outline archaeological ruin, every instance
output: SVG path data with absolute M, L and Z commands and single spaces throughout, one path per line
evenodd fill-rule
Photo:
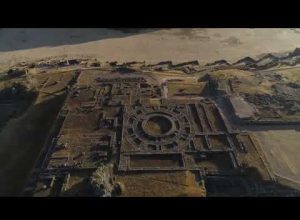
M 299 82 L 287 80 L 290 76 L 279 72 L 286 69 L 269 69 L 284 62 L 289 68 L 298 68 L 297 63 L 286 64 L 294 56 L 292 52 L 285 58 L 264 57 L 257 61 L 249 57 L 232 64 L 224 60 L 202 65 L 197 61 L 174 64 L 170 61 L 153 64 L 142 62 L 134 62 L 119 64 L 115 62 L 97 63 L 88 60 L 84 61 L 73 59 L 69 61 L 42 61 L 30 66 L 24 65 L 28 72 L 13 77 L 10 70 L 6 77 L 29 79 L 35 83 L 35 90 L 41 97 L 62 96 L 63 102 L 47 134 L 43 146 L 23 190 L 24 196 L 216 196 L 246 196 L 299 195 L 298 187 L 287 187 L 279 181 L 280 172 L 274 172 L 273 165 L 257 135 L 258 131 L 273 130 L 269 126 L 290 126 L 297 130 L 299 126 Z M 61 73 L 54 69 L 59 66 Z M 270 71 L 278 73 L 271 76 Z M 36 73 L 29 73 L 34 68 Z M 273 83 L 266 84 L 266 79 Z

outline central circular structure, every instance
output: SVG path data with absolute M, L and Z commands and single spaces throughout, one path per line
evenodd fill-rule
M 173 106 L 167 106 L 163 105 L 158 107 L 148 106 L 141 107 L 141 106 L 132 109 L 128 109 L 127 112 L 128 112 L 124 121 L 126 127 L 125 132 L 125 138 L 127 142 L 133 149 L 140 150 L 146 149 L 157 150 L 166 150 L 177 149 L 180 140 L 180 145 L 184 144 L 188 145 L 192 136 L 194 131 L 191 126 L 185 111 L 184 112 L 185 108 L 178 109 Z
M 161 137 L 170 134 L 173 130 L 174 124 L 172 118 L 164 114 L 161 114 L 157 113 L 159 114 L 151 114 L 143 121 L 142 126 L 144 131 L 148 134 L 155 137 Z
M 171 121 L 167 118 L 161 115 L 157 115 L 149 118 L 145 124 L 145 129 L 151 133 L 157 135 L 162 135 L 167 133 L 172 129 L 172 125 Z

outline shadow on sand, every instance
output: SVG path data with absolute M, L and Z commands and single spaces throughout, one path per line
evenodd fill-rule
M 104 28 L 22 28 L 16 28 L 8 29 L 4 28 L 0 30 L 0 52 L 6 52 L 18 50 L 31 49 L 41 47 L 53 47 L 65 45 L 71 45 L 84 43 L 106 39 L 115 38 L 121 38 L 130 36 L 140 34 L 151 32 L 158 30 L 157 28 L 122 28 L 120 29 L 116 28 L 112 29 Z
M 65 94 L 61 94 L 38 104 L 33 105 L 26 113 L 9 126 L 4 128 L 0 135 L 1 150 L 0 157 L 1 162 L 0 165 L 0 196 L 18 196 L 23 189 L 24 185 L 26 182 L 29 174 L 43 146 L 46 137 L 62 105 L 65 98 Z

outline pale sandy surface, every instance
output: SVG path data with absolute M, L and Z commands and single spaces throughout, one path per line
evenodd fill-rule
M 285 183 L 289 181 L 293 181 L 300 189 L 300 162 L 299 158 L 300 152 L 300 146 L 299 139 L 300 131 L 292 130 L 274 130 L 272 131 L 267 131 L 255 132 L 255 135 L 261 146 L 270 165 L 275 175 L 279 177 L 279 181 L 283 180 Z
M 97 58 L 101 61 L 139 61 L 156 62 L 164 60 L 171 60 L 175 62 L 187 61 L 196 59 L 202 62 L 208 62 L 220 59 L 227 59 L 230 61 L 234 61 L 245 56 L 254 56 L 262 53 L 288 51 L 295 49 L 295 47 L 300 47 L 300 29 L 189 29 L 151 29 L 141 30 L 134 33 L 126 33 L 116 30 L 100 28 L 94 29 L 12 29 L 2 28 L 0 31 L 0 65 L 8 64 L 12 65 L 16 62 L 34 60 L 42 58 L 57 56 L 92 56 Z

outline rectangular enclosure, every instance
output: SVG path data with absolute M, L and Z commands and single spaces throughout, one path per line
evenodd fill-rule
M 199 155 L 195 155 L 194 158 L 194 162 L 196 165 L 197 166 L 205 169 L 211 171 L 227 171 L 232 169 L 233 167 L 233 162 L 232 164 L 231 158 L 229 154 L 224 152 L 219 152 L 221 153 L 214 153 Z
M 148 155 L 130 155 L 130 167 L 133 168 L 168 168 L 179 167 L 183 167 L 183 160 L 181 154 L 150 154 Z

